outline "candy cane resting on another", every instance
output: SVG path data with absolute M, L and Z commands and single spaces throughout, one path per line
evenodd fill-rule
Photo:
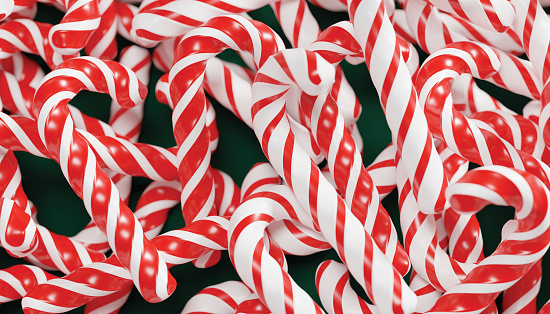
M 154 247 L 145 237 L 142 229 L 134 215 L 121 200 L 115 186 L 105 172 L 99 168 L 96 157 L 82 136 L 76 131 L 66 105 L 68 100 L 75 96 L 80 90 L 85 89 L 109 93 L 119 104 L 131 107 L 143 101 L 146 91 L 145 86 L 141 85 L 134 73 L 115 62 L 103 61 L 89 57 L 68 60 L 46 76 L 36 93 L 33 111 L 36 117 L 40 136 L 54 159 L 59 163 L 65 176 L 75 191 L 83 200 L 86 208 L 98 226 L 107 236 L 110 246 L 120 259 L 122 263 L 132 274 L 136 286 L 145 299 L 158 302 L 168 297 L 175 288 L 176 282 L 168 272 L 166 264 Z M 121 233 L 123 229 L 131 236 L 123 237 Z M 125 81 L 113 79 L 116 77 L 126 77 Z M 81 163 L 74 163 L 78 155 Z
M 264 235 L 269 224 L 285 219 L 303 223 L 313 228 L 313 221 L 307 212 L 302 209 L 288 187 L 279 185 L 272 185 L 250 196 L 241 204 L 232 217 L 228 229 L 229 253 L 235 268 L 245 284 L 252 288 L 265 305 L 274 313 L 287 313 L 291 312 L 308 313 L 323 313 L 321 309 L 302 288 L 297 285 L 288 273 L 286 262 L 283 255 L 282 260 L 274 257 L 272 252 L 268 252 L 271 241 Z
M 110 295 L 124 289 L 132 285 L 132 279 L 129 273 L 121 264 L 114 254 L 104 261 L 87 265 L 77 269 L 67 276 L 46 282 L 33 288 L 23 299 L 22 304 L 25 313 L 60 313 L 69 311 L 85 304 L 98 297 Z M 183 264 L 194 260 L 213 250 L 227 249 L 227 229 L 228 219 L 221 217 L 209 217 L 197 220 L 184 228 L 170 231 L 156 237 L 151 241 L 158 249 L 169 266 Z M 110 283 L 108 287 L 103 284 L 105 281 Z M 95 277 L 97 280 L 87 280 Z
M 285 114 L 285 94 L 291 84 L 295 84 L 304 92 L 310 95 L 327 96 L 334 78 L 334 68 L 320 57 L 303 50 L 286 50 L 278 54 L 278 58 L 270 57 L 264 66 L 259 70 L 253 85 L 253 121 L 255 133 L 262 146 L 263 151 L 277 171 L 293 191 L 302 206 L 310 210 L 315 223 L 328 241 L 336 250 L 351 272 L 380 310 L 409 313 L 416 307 L 416 298 L 395 269 L 388 262 L 371 237 L 365 230 L 327 180 L 322 176 L 321 172 L 295 141 Z M 325 71 L 316 71 L 317 68 L 328 69 Z M 353 242 L 345 239 L 352 236 Z M 318 97 L 318 101 L 324 101 L 323 97 Z M 362 252 L 356 255 L 351 251 Z
M 462 312 L 466 313 L 479 312 L 489 305 L 498 295 L 502 291 L 513 285 L 546 253 L 550 244 L 550 217 L 548 213 L 548 206 L 550 199 L 550 193 L 545 185 L 534 176 L 526 172 L 499 166 L 489 166 L 475 169 L 467 173 L 456 183 L 450 186 L 447 192 L 451 205 L 451 209 L 464 213 L 476 213 L 488 204 L 492 203 L 498 205 L 515 207 L 517 226 L 512 233 L 504 236 L 503 240 L 494 253 L 479 263 L 460 284 L 448 290 L 436 303 L 428 313 Z
M 413 192 L 421 210 L 426 213 L 442 212 L 445 203 L 444 192 L 448 183 L 436 150 L 424 115 L 417 102 L 417 95 L 413 85 L 411 77 L 403 60 L 400 48 L 390 21 L 382 1 L 357 1 L 348 1 L 348 9 L 357 40 L 362 48 L 367 65 L 373 82 L 378 92 L 392 135 L 392 142 L 396 144 L 397 151 L 408 157 L 404 162 L 407 173 L 412 182 Z
M 180 182 L 184 182 L 182 189 L 182 212 L 186 223 L 213 213 L 214 187 L 210 164 L 210 135 L 206 126 L 206 102 L 204 92 L 201 85 L 207 60 L 227 48 L 251 54 L 258 68 L 270 54 L 279 50 L 284 46 L 279 37 L 264 24 L 248 20 L 238 16 L 226 16 L 212 19 L 201 27 L 188 33 L 177 46 L 174 64 L 169 74 L 170 94 L 170 100 L 174 109 L 172 118 L 174 134 L 178 148 L 178 166 Z M 237 43 L 232 38 L 241 38 Z M 204 48 L 209 48 L 209 53 L 204 52 Z M 233 29 L 227 26 L 233 24 Z
M 237 306 L 247 298 L 251 293 L 250 289 L 242 282 L 234 281 L 227 281 L 222 283 L 210 286 L 203 289 L 191 298 L 187 302 L 181 313 L 184 314 L 202 313 L 223 314 L 234 314 Z

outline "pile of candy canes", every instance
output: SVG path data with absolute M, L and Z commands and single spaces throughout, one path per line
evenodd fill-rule
M 160 302 L 172 296 L 177 283 L 168 268 L 190 262 L 202 269 L 216 264 L 225 249 L 241 281 L 227 281 L 204 289 L 182 306 L 184 313 L 492 313 L 535 313 L 542 273 L 542 259 L 550 244 L 550 20 L 543 8 L 549 0 L 309 0 L 154 0 L 1 0 L 0 5 L 0 137 L 0 245 L 11 255 L 27 262 L 0 271 L 0 303 L 21 299 L 24 313 L 63 313 L 86 304 L 86 313 L 117 313 L 135 286 L 147 302 Z M 21 174 L 14 150 L 54 159 L 93 220 L 73 238 L 53 233 L 36 221 L 37 209 L 23 191 Z M 255 164 L 239 188 L 229 175 L 210 166 L 219 139 L 214 110 L 207 93 L 252 129 L 269 163 Z M 363 165 L 363 141 L 357 124 L 362 107 L 339 65 L 344 59 L 352 64 L 366 63 L 391 132 L 392 142 L 368 168 Z M 155 97 L 172 109 L 172 128 L 177 147 L 167 149 L 139 142 L 151 64 L 166 73 L 156 84 Z M 343 263 L 329 260 L 319 265 L 314 279 L 322 307 L 290 277 L 285 255 L 308 255 L 333 248 Z M 504 225 L 500 246 L 489 256 L 484 256 L 480 225 L 475 214 L 489 204 L 515 207 L 515 218 Z M 112 99 L 108 124 L 83 113 L 68 103 L 82 90 L 108 94 Z M 531 100 L 519 116 L 476 85 L 474 78 L 487 81 Z M 349 21 L 341 21 L 322 31 L 308 5 L 349 14 Z M 291 47 L 267 25 L 250 17 L 248 12 L 270 5 Z M 66 14 L 58 25 L 36 22 L 37 2 L 53 6 Z M 380 200 L 397 188 L 401 225 L 396 229 Z M 180 203 L 186 227 L 160 234 L 170 209 Z M 140 197 L 134 212 L 128 206 L 134 176 L 153 180 Z M 238 52 L 247 67 L 216 58 L 226 48 Z M 350 285 L 350 274 L 371 300 L 363 300 Z M 47 73 L 27 55 L 38 55 L 51 70 Z M 135 44 L 119 51 L 116 34 Z M 418 48 L 430 56 L 420 63 Z M 49 271 L 61 271 L 65 277 L 53 276 Z M 538 312 L 550 313 L 550 304 Z M 501 305 L 494 301 L 503 292 Z M 481 166 L 468 171 L 470 163 Z

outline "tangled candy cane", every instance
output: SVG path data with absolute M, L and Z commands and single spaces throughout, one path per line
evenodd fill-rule
M 229 253 L 236 270 L 242 279 L 258 296 L 272 312 L 279 313 L 297 312 L 302 313 L 322 313 L 321 309 L 302 288 L 300 288 L 288 274 L 284 256 L 277 260 L 268 249 L 270 245 L 266 242 L 264 233 L 270 223 L 284 219 L 297 221 L 313 227 L 313 220 L 306 211 L 302 210 L 296 199 L 289 188 L 284 186 L 270 186 L 267 190 L 253 194 L 236 210 L 230 221 L 228 229 Z
M 79 51 L 66 55 L 62 55 L 54 51 L 52 43 L 48 38 L 48 34 L 50 33 L 54 26 L 46 23 L 41 23 L 26 19 L 19 19 L 3 23 L 0 27 L 0 59 L 5 59 L 20 51 L 38 55 L 40 55 L 50 68 L 53 68 L 64 61 L 76 56 Z
M 285 50 L 279 54 L 278 58 L 270 57 L 264 66 L 259 70 L 253 85 L 253 122 L 256 135 L 262 145 L 263 151 L 277 171 L 293 191 L 302 206 L 309 209 L 316 225 L 349 268 L 351 272 L 379 308 L 389 311 L 411 313 L 416 305 L 416 300 L 397 271 L 390 265 L 371 237 L 364 229 L 359 220 L 353 216 L 344 202 L 301 148 L 296 142 L 285 114 L 285 94 L 290 85 L 296 84 L 301 90 L 310 95 L 322 95 L 327 96 L 334 78 L 334 68 L 323 59 L 303 50 Z M 316 71 L 317 68 L 326 68 L 326 71 Z M 353 237 L 353 242 L 349 241 L 349 237 Z M 362 252 L 355 255 L 351 252 Z M 320 96 L 318 101 L 324 101 Z
M 116 0 L 98 0 L 97 4 L 99 15 L 101 18 L 96 30 L 91 34 L 84 48 L 87 55 L 94 57 L 111 60 L 115 58 L 117 54 L 117 45 L 116 38 L 118 23 Z M 81 28 L 78 33 L 82 33 Z M 66 33 L 64 37 L 68 37 Z
M 459 132 L 461 128 L 453 127 L 450 122 L 462 121 L 460 125 L 468 127 L 469 133 L 462 132 L 454 137 L 462 141 L 444 142 L 454 151 L 461 154 L 467 159 L 480 164 L 498 163 L 521 169 L 527 169 L 547 182 L 547 167 L 529 154 L 517 150 L 510 144 L 491 132 L 480 129 L 452 107 L 452 100 L 448 99 L 450 92 L 448 85 L 450 81 L 446 77 L 456 77 L 471 65 L 483 65 L 485 68 L 473 69 L 478 73 L 486 73 L 498 60 L 495 54 L 487 47 L 471 43 L 456 43 L 455 47 L 462 48 L 459 55 L 447 55 L 445 50 L 430 57 L 420 70 L 418 76 L 417 87 L 420 91 L 420 98 L 428 114 L 431 129 L 438 138 L 443 139 L 450 133 L 442 132 L 442 128 Z M 444 291 L 459 283 L 463 277 L 471 271 L 473 264 L 463 264 L 451 259 L 433 243 L 426 243 L 424 239 L 435 236 L 436 230 L 435 223 L 431 217 L 418 214 L 418 209 L 412 200 L 408 197 L 410 186 L 403 182 L 403 172 L 402 165 L 397 165 L 399 170 L 401 166 L 401 173 L 398 170 L 398 185 L 400 190 L 401 226 L 405 236 L 405 245 L 408 249 L 413 266 L 420 276 L 438 289 Z M 434 70 L 442 78 L 441 82 L 433 79 L 422 88 L 422 83 L 426 82 L 427 73 L 434 73 L 429 68 L 449 57 L 447 65 L 454 65 L 457 72 Z M 424 99 L 429 88 L 446 84 L 445 88 L 433 88 L 427 103 Z M 441 110 L 452 111 L 452 115 L 444 115 L 448 120 L 435 119 L 435 117 L 442 117 Z M 469 56 L 478 58 L 466 62 L 461 59 Z M 485 146 L 490 144 L 493 148 L 489 153 Z M 467 141 L 475 146 L 466 145 Z M 503 156 L 510 156 L 504 160 Z
M 134 215 L 121 200 L 115 186 L 105 172 L 99 168 L 96 157 L 82 135 L 76 131 L 66 105 L 68 100 L 75 96 L 80 90 L 85 89 L 109 93 L 119 104 L 130 107 L 143 101 L 146 91 L 145 86 L 141 85 L 134 73 L 117 63 L 87 57 L 68 60 L 46 76 L 36 92 L 33 110 L 36 117 L 40 136 L 54 159 L 59 163 L 65 176 L 75 191 L 83 200 L 86 208 L 98 226 L 107 236 L 110 246 L 120 259 L 123 265 L 131 271 L 136 286 L 146 300 L 157 302 L 166 298 L 174 291 L 176 283 L 173 277 L 169 274 L 165 263 L 154 247 L 145 237 L 142 229 Z M 128 233 L 130 237 L 122 236 L 122 230 Z
M 6 303 L 12 301 L 21 299 L 29 290 L 37 285 L 45 282 L 56 277 L 38 267 L 29 265 L 14 265 L 14 266 L 1 270 L 0 271 L 0 303 Z
M 210 286 L 203 289 L 187 301 L 185 306 L 182 311 L 182 314 L 196 314 L 200 313 L 225 314 L 234 314 L 239 304 L 243 302 L 251 293 L 250 289 L 243 283 L 238 281 L 227 281 L 222 283 Z
M 481 311 L 503 291 L 519 280 L 545 253 L 550 245 L 550 216 L 548 216 L 548 205 L 550 198 L 550 193 L 544 184 L 534 176 L 526 172 L 498 166 L 489 166 L 475 169 L 469 172 L 456 183 L 450 186 L 447 192 L 453 210 L 464 213 L 476 213 L 488 204 L 492 203 L 497 205 L 512 206 L 516 208 L 517 229 L 504 239 L 494 253 L 479 263 L 460 284 L 447 291 L 436 303 L 429 313 L 461 312 L 471 313 L 475 311 Z
M 465 42 L 453 44 L 429 57 L 419 71 L 416 86 L 419 91 L 419 98 L 426 113 L 431 130 L 436 137 L 444 141 L 449 148 L 470 161 L 483 165 L 499 164 L 530 172 L 534 174 L 547 185 L 549 181 L 550 168 L 531 155 L 517 150 L 510 144 L 490 131 L 481 129 L 452 106 L 452 97 L 450 93 L 449 85 L 453 79 L 464 73 L 471 73 L 477 77 L 487 77 L 497 72 L 499 61 L 494 50 L 484 45 Z M 441 69 L 444 61 L 445 63 L 445 72 Z
M 227 16 L 212 19 L 201 27 L 188 33 L 177 46 L 174 64 L 169 74 L 170 96 L 170 101 L 174 108 L 172 117 L 174 134 L 178 148 L 178 171 L 180 179 L 183 183 L 181 199 L 183 216 L 186 222 L 190 222 L 194 220 L 214 213 L 215 209 L 213 205 L 214 195 L 214 186 L 211 172 L 210 161 L 211 152 L 209 148 L 210 135 L 206 126 L 206 104 L 204 92 L 201 85 L 207 60 L 227 48 L 252 54 L 255 63 L 258 68 L 270 54 L 281 49 L 284 45 L 278 36 L 262 23 L 252 21 L 236 16 Z M 215 256 L 208 264 L 215 262 Z M 238 43 L 232 40 L 239 37 Z
M 417 95 L 410 76 L 402 57 L 401 50 L 397 41 L 396 36 L 382 1 L 348 1 L 349 14 L 355 30 L 355 36 L 361 47 L 374 84 L 378 92 L 392 135 L 392 140 L 395 144 L 399 153 L 408 156 L 404 162 L 406 171 L 412 182 L 413 192 L 422 211 L 428 213 L 440 212 L 445 205 L 444 192 L 448 183 L 432 140 L 432 137 L 425 118 L 417 103 Z
M 89 302 L 96 297 L 110 295 L 132 285 L 132 279 L 115 255 L 104 261 L 80 267 L 66 277 L 49 281 L 32 289 L 22 300 L 23 309 L 28 313 L 57 313 L 66 312 Z M 208 217 L 203 219 L 197 220 L 180 230 L 174 230 L 158 236 L 151 241 L 159 250 L 169 266 L 183 264 L 196 259 L 213 250 L 227 249 L 227 218 L 219 217 Z M 110 283 L 108 287 L 103 284 L 105 281 Z M 98 280 L 88 280 L 94 278 Z
M 347 313 L 351 312 L 358 313 L 379 313 L 376 307 L 366 302 L 358 296 L 356 292 L 352 288 L 350 284 L 350 277 L 346 267 L 342 264 L 331 260 L 327 260 L 318 266 L 315 277 L 315 282 L 321 301 L 327 312 L 332 314 L 339 313 Z
M 86 46 L 90 38 L 100 25 L 102 16 L 98 7 L 98 0 L 46 0 L 45 2 L 53 5 L 65 12 L 65 15 L 58 25 L 53 26 L 48 35 L 48 39 L 54 51 L 63 55 L 72 55 L 77 53 Z M 108 13 L 106 20 L 108 25 L 110 25 L 112 16 Z M 109 0 L 104 0 L 104 5 L 109 6 Z
M 515 15 L 515 10 L 511 3 L 507 1 L 480 1 L 470 0 L 466 1 L 446 0 L 432 0 L 431 3 L 439 9 L 458 16 L 475 24 L 486 29 L 498 32 L 503 32 L 509 29 L 512 25 Z
M 413 32 L 423 50 L 429 53 L 433 53 L 449 44 L 460 41 L 465 41 L 472 39 L 503 49 L 502 45 L 496 45 L 493 43 L 463 35 L 460 31 L 456 30 L 445 16 L 425 2 L 416 0 L 409 0 L 406 11 Z M 510 54 L 497 50 L 501 62 L 501 66 L 498 74 L 492 76 L 489 80 L 498 86 L 533 99 L 540 99 L 540 95 L 542 88 L 542 83 L 531 62 L 516 57 Z M 471 79 L 465 80 L 467 85 L 475 85 Z M 487 93 L 474 90 L 478 94 L 485 94 Z M 413 23 L 416 27 L 412 27 Z

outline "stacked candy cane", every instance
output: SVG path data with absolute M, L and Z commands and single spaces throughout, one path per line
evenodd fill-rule
M 135 287 L 147 302 L 159 302 L 171 296 L 177 284 L 168 268 L 187 263 L 206 269 L 220 261 L 234 267 L 233 280 L 206 287 L 177 308 L 185 313 L 498 313 L 536 313 L 538 293 L 545 290 L 543 257 L 550 246 L 550 144 L 550 20 L 537 0 L 406 0 L 402 1 L 330 0 L 186 0 L 13 0 L 0 3 L 0 246 L 12 257 L 31 264 L 7 265 L 0 272 L 0 303 L 21 299 L 24 313 L 62 313 L 86 304 L 86 313 L 119 313 Z M 56 234 L 40 224 L 43 206 L 26 197 L 27 174 L 18 157 L 26 153 L 55 162 L 93 220 L 75 235 Z M 254 144 L 233 139 L 235 149 L 256 145 L 269 161 L 246 165 L 226 152 L 228 114 L 219 111 L 218 102 L 241 121 Z M 494 253 L 486 251 L 484 221 L 475 214 L 488 204 L 515 207 L 515 215 L 502 228 L 502 241 Z M 147 112 L 171 112 L 173 137 L 164 147 L 140 142 L 142 127 L 149 125 Z M 367 100 L 379 100 L 392 140 L 376 150 L 371 143 L 376 134 L 364 133 L 363 106 L 377 106 Z M 72 99 L 83 90 L 108 94 L 112 98 L 108 122 L 91 116 Z M 316 252 L 324 261 L 311 262 L 311 289 L 304 289 L 292 270 L 298 255 L 300 263 Z M 480 79 L 532 100 L 517 115 L 517 105 L 485 88 Z M 325 29 L 315 7 L 349 14 Z M 44 23 L 44 4 L 59 10 L 60 22 L 55 25 Z M 371 78 L 374 88 L 346 77 L 352 71 Z M 275 16 L 265 24 L 254 19 L 262 7 Z M 241 59 L 236 63 L 226 60 L 222 50 L 235 50 Z M 174 214 L 182 217 L 185 225 L 167 231 Z M 150 76 L 152 65 L 165 74 L 157 80 Z M 217 169 L 220 160 L 242 166 Z M 344 60 L 368 72 L 339 64 Z M 363 291 L 353 291 L 352 277 Z M 281 34 L 268 27 L 278 22 Z M 168 213 L 180 203 L 182 211 Z M 550 312 L 549 302 L 539 312 Z

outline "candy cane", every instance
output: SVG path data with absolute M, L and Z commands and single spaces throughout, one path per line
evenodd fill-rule
M 235 212 L 230 221 L 228 229 L 229 253 L 236 270 L 241 278 L 258 296 L 271 311 L 277 313 L 289 312 L 312 313 L 322 313 L 321 309 L 294 281 L 287 272 L 284 261 L 275 259 L 267 250 L 268 244 L 264 242 L 264 233 L 269 224 L 273 222 L 286 219 L 298 221 L 312 226 L 313 221 L 306 211 L 302 210 L 289 188 L 280 186 L 270 186 L 269 190 L 251 195 Z
M 517 227 L 515 231 L 504 239 L 494 253 L 479 263 L 460 284 L 448 290 L 436 303 L 429 313 L 458 312 L 468 312 L 481 311 L 489 305 L 498 295 L 502 291 L 513 285 L 544 255 L 550 245 L 550 218 L 547 214 L 550 193 L 544 184 L 534 176 L 526 172 L 499 166 L 489 166 L 475 169 L 469 172 L 456 183 L 450 186 L 447 192 L 453 210 L 464 213 L 476 213 L 489 203 L 500 205 L 514 206 L 516 210 Z M 501 275 L 506 269 L 506 276 Z M 516 256 L 511 261 L 511 255 Z M 459 300 L 469 300 L 463 303 Z
M 99 158 L 100 166 L 116 172 L 130 175 L 147 177 L 159 181 L 172 181 L 177 179 L 177 174 L 175 166 L 176 160 L 175 154 L 170 150 L 146 144 L 139 143 L 135 144 L 123 139 L 106 136 L 100 136 L 96 137 L 82 130 L 77 130 L 79 134 L 82 134 Z M 16 151 L 27 151 L 36 156 L 52 158 L 40 138 L 35 121 L 31 119 L 22 117 L 12 117 L 0 112 L 0 146 Z
M 65 312 L 85 304 L 96 297 L 110 295 L 133 284 L 129 272 L 120 263 L 114 254 L 105 261 L 91 264 L 78 268 L 66 277 L 49 281 L 32 289 L 22 300 L 23 309 L 28 313 L 47 312 Z M 182 229 L 170 231 L 151 240 L 159 250 L 169 266 L 187 263 L 213 250 L 227 249 L 227 229 L 228 219 L 220 217 L 208 217 L 194 222 Z M 86 279 L 93 278 L 99 279 L 92 282 Z M 103 284 L 109 282 L 108 287 Z
M 417 104 L 417 96 L 409 74 L 403 61 L 398 43 L 382 1 L 371 2 L 349 1 L 348 6 L 351 20 L 354 26 L 356 38 L 362 48 L 374 84 L 379 94 L 384 111 L 392 134 L 392 140 L 397 146 L 397 151 L 409 157 L 404 161 L 406 170 L 413 183 L 413 191 L 421 210 L 427 213 L 439 212 L 444 208 L 444 192 L 447 183 L 441 163 L 437 155 L 427 123 Z M 359 17 L 356 22 L 355 16 Z
M 418 44 L 426 51 L 432 52 L 452 42 L 469 40 L 481 42 L 505 51 L 520 55 L 523 51 L 520 40 L 511 30 L 505 33 L 497 33 L 483 29 L 460 18 L 439 11 L 429 3 L 415 0 L 407 0 L 405 9 L 406 20 L 410 33 Z M 440 42 L 444 42 L 443 46 Z
M 0 303 L 6 303 L 15 300 L 21 299 L 29 290 L 37 285 L 45 282 L 56 277 L 38 267 L 29 265 L 15 265 L 0 271 Z
M 515 313 L 536 313 L 536 299 L 541 286 L 542 274 L 542 263 L 539 259 L 522 278 L 511 287 L 504 291 L 503 296 L 502 309 L 502 313 L 506 314 Z
M 441 10 L 456 15 L 477 25 L 486 29 L 497 32 L 503 32 L 509 29 L 512 25 L 515 15 L 515 10 L 511 3 L 507 1 L 477 1 L 471 0 L 467 1 L 445 0 L 433 0 L 429 2 Z
M 40 55 L 50 68 L 53 68 L 64 61 L 76 56 L 79 51 L 66 55 L 62 55 L 54 51 L 51 41 L 48 38 L 48 34 L 55 27 L 49 24 L 36 22 L 22 18 L 17 20 L 10 21 L 3 23 L 0 27 L 0 59 L 5 59 L 20 51 L 38 55 Z
M 401 191 L 400 201 L 402 230 L 406 234 L 410 234 L 414 236 L 405 239 L 405 245 L 408 249 L 413 266 L 420 275 L 438 289 L 443 291 L 452 287 L 460 282 L 460 278 L 468 274 L 474 265 L 470 264 L 462 264 L 453 259 L 449 259 L 447 255 L 441 251 L 435 242 L 435 223 L 431 217 L 419 214 L 418 209 L 409 196 L 410 183 L 403 183 L 403 165 L 398 165 L 398 186 Z M 471 131 L 468 136 L 462 133 L 455 135 L 457 139 L 465 140 L 473 134 L 481 134 L 473 139 L 468 139 L 475 145 L 466 148 L 464 142 L 444 141 L 453 151 L 463 154 L 466 159 L 482 164 L 501 163 L 512 167 L 529 169 L 541 178 L 546 178 L 547 167 L 528 154 L 517 150 L 510 144 L 501 139 L 493 133 L 479 128 L 453 108 L 453 118 L 463 120 L 463 126 L 467 126 Z M 459 50 L 455 48 L 449 51 L 460 51 L 459 55 L 448 56 L 445 50 L 430 57 L 420 70 L 418 76 L 417 85 L 422 103 L 426 103 L 425 108 L 431 118 L 436 111 L 441 118 L 441 107 L 432 106 L 436 104 L 448 106 L 453 102 L 445 99 L 449 97 L 449 88 L 439 89 L 442 93 L 433 93 L 427 103 L 425 95 L 428 89 L 439 84 L 436 79 L 432 79 L 431 83 L 423 85 L 426 80 L 426 76 L 432 66 L 447 57 L 453 60 L 457 72 L 452 71 L 438 72 L 438 75 L 456 77 L 469 65 L 483 65 L 485 68 L 474 69 L 476 73 L 488 74 L 494 65 L 498 65 L 496 55 L 487 47 L 470 43 L 456 43 L 453 47 L 472 50 Z M 450 127 L 448 120 L 441 120 L 429 119 L 430 125 L 436 136 L 442 139 L 447 138 L 449 133 L 442 132 L 441 126 L 447 131 Z M 493 149 L 490 154 L 482 153 L 488 151 L 483 147 L 490 142 Z M 458 62 L 464 58 L 472 58 L 470 54 L 464 52 L 475 53 L 476 59 Z M 502 159 L 502 154 L 497 153 L 506 151 L 510 159 Z M 426 237 L 433 237 L 432 243 L 426 243 Z M 450 80 L 443 80 L 444 84 L 449 84 Z M 424 234 L 417 238 L 416 233 Z M 460 143 L 460 149 L 455 145 Z M 431 261 L 426 264 L 426 258 Z M 455 131 L 461 130 L 455 127 Z M 450 111 L 451 107 L 445 108 Z M 438 102 L 433 101 L 438 98 Z
M 451 43 L 471 39 L 482 42 L 505 50 L 506 47 L 484 40 L 480 37 L 469 37 L 457 30 L 446 16 L 435 9 L 431 8 L 429 4 L 422 1 L 410 0 L 406 9 L 408 20 L 410 21 L 411 29 L 417 38 L 420 45 L 426 52 L 433 53 L 438 50 Z M 498 74 L 493 76 L 488 80 L 499 86 L 533 99 L 539 99 L 542 88 L 542 84 L 531 62 L 516 57 L 510 54 L 497 50 L 501 62 L 501 66 Z M 478 90 L 472 91 L 479 95 L 473 97 L 481 97 L 486 93 Z M 469 84 L 476 85 L 469 79 Z M 419 24 L 415 24 L 417 20 Z
M 178 149 L 178 166 L 181 183 L 185 181 L 182 192 L 182 210 L 185 221 L 190 222 L 197 218 L 204 217 L 213 211 L 213 182 L 209 165 L 210 153 L 208 149 L 209 135 L 205 126 L 205 97 L 201 85 L 206 62 L 209 58 L 227 48 L 231 48 L 235 50 L 249 49 L 254 51 L 253 57 L 258 67 L 272 53 L 280 49 L 283 45 L 278 36 L 266 26 L 260 23 L 235 16 L 214 18 L 202 27 L 188 33 L 178 45 L 175 58 L 174 65 L 171 70 L 169 79 L 170 89 L 170 100 L 174 107 L 173 118 L 173 127 Z M 205 53 L 202 49 L 205 45 L 212 47 L 218 47 L 211 53 Z M 232 38 L 241 38 L 237 44 Z M 233 24 L 233 28 L 227 27 Z
M 48 35 L 48 39 L 55 51 L 63 55 L 72 55 L 77 53 L 86 46 L 90 38 L 100 25 L 102 17 L 98 5 L 98 0 L 46 0 L 45 2 L 53 5 L 65 12 L 65 15 L 59 24 L 52 27 Z M 108 5 L 108 1 L 103 5 Z M 110 26 L 110 21 L 107 22 Z
M 306 93 L 313 95 L 328 95 L 335 69 L 322 59 L 302 50 L 288 50 L 280 53 L 278 59 L 271 57 L 261 70 L 257 74 L 252 93 L 254 102 L 253 111 L 253 122 L 256 135 L 262 145 L 262 149 L 276 170 L 294 192 L 302 206 L 310 209 L 315 223 L 331 245 L 335 248 L 354 276 L 374 301 L 382 309 L 407 312 L 414 310 L 415 302 L 414 296 L 393 267 L 386 265 L 384 271 L 374 269 L 379 264 L 381 268 L 387 261 L 357 218 L 353 216 L 344 202 L 321 174 L 319 170 L 296 143 L 285 116 L 285 93 L 291 84 L 295 84 Z M 352 250 L 365 253 L 358 256 L 348 254 Z M 343 241 L 353 234 L 354 243 Z M 315 71 L 320 66 L 326 71 Z M 294 169 L 300 169 L 300 176 L 296 173 Z M 314 184 L 314 188 L 309 189 L 309 184 Z M 337 225 L 334 217 L 338 217 L 339 222 Z M 400 295 L 392 299 L 391 294 Z M 364 260 L 373 260 L 369 264 Z M 309 78 L 312 73 L 319 73 Z M 354 245 L 355 249 L 347 246 Z M 378 280 L 384 276 L 385 280 Z M 398 288 L 394 290 L 394 283 Z
M 115 58 L 117 54 L 117 45 L 116 38 L 118 23 L 116 0 L 98 0 L 97 5 L 99 15 L 101 19 L 97 28 L 90 36 L 88 41 L 84 47 L 87 55 L 98 58 L 111 60 Z
M 102 61 L 88 57 L 68 60 L 46 76 L 36 92 L 33 112 L 38 117 L 37 122 L 40 136 L 55 160 L 60 164 L 64 174 L 76 193 L 82 198 L 87 209 L 100 229 L 106 234 L 111 247 L 116 253 L 125 267 L 131 271 L 135 285 L 145 298 L 150 301 L 159 301 L 168 297 L 175 288 L 176 282 L 168 272 L 165 263 L 154 247 L 145 237 L 142 229 L 134 215 L 121 201 L 115 186 L 105 172 L 99 168 L 96 157 L 82 135 L 77 132 L 66 107 L 66 102 L 82 89 L 94 90 L 108 93 L 122 105 L 131 106 L 143 101 L 146 90 L 133 73 L 116 62 Z M 78 156 L 85 162 L 78 164 L 69 162 Z M 121 230 L 126 230 L 131 237 L 122 237 Z M 114 80 L 115 76 L 126 77 L 126 81 Z M 103 188 L 107 194 L 98 199 L 99 193 Z M 141 257 L 145 254 L 151 259 L 146 262 Z M 63 114 L 53 116 L 59 109 Z M 65 149 L 62 143 L 66 143 Z M 95 178 L 92 182 L 89 178 Z
M 235 314 L 247 314 L 251 313 L 260 314 L 270 314 L 272 313 L 262 302 L 255 293 L 251 293 L 244 301 L 240 303 L 235 311 Z
M 331 260 L 327 260 L 318 266 L 315 277 L 315 282 L 322 304 L 326 308 L 328 313 L 346 313 L 350 312 L 361 313 L 379 313 L 376 307 L 366 302 L 357 295 L 350 285 L 350 278 L 345 265 Z
M 237 306 L 247 298 L 251 293 L 250 289 L 244 284 L 238 281 L 227 281 L 222 283 L 210 286 L 203 289 L 187 301 L 185 306 L 182 311 L 182 314 L 202 313 L 231 314 L 235 313 Z
M 516 150 L 513 146 L 491 132 L 480 128 L 452 107 L 452 99 L 448 87 L 452 79 L 463 73 L 472 73 L 478 77 L 486 77 L 496 72 L 499 64 L 497 55 L 492 49 L 484 45 L 463 42 L 451 45 L 428 58 L 419 72 L 416 87 L 420 91 L 419 98 L 429 119 L 430 128 L 435 136 L 443 140 L 450 149 L 471 161 L 483 165 L 498 164 L 526 170 L 535 174 L 548 185 L 548 178 L 549 168 L 530 155 Z M 447 63 L 446 71 L 440 71 L 443 59 Z M 463 127 L 457 128 L 453 127 L 459 121 Z M 474 143 L 474 146 L 467 147 L 467 143 Z M 491 150 L 486 147 L 490 142 Z M 433 78 L 428 82 L 429 77 Z M 504 156 L 501 152 L 506 152 Z M 437 65 L 438 69 L 433 68 Z

